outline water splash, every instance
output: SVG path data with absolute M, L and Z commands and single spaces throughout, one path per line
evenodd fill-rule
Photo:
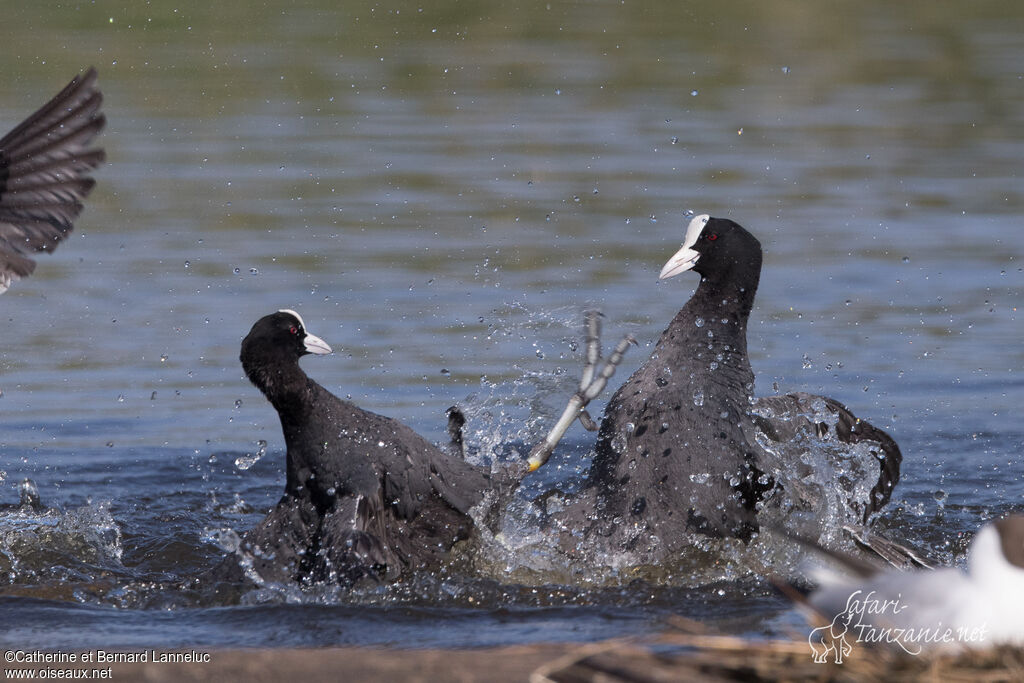
M 92 504 L 71 510 L 43 509 L 38 504 L 38 494 L 31 482 L 27 482 L 31 489 L 27 499 L 36 503 L 23 505 L 15 509 L 0 511 L 0 584 L 53 584 L 59 582 L 75 582 L 92 581 L 111 571 L 124 571 L 121 561 L 123 550 L 121 529 L 111 514 L 108 503 Z M 22 501 L 26 500 L 26 484 L 22 483 Z
M 803 537 L 814 539 L 827 547 L 842 548 L 843 526 L 861 527 L 864 511 L 870 505 L 870 493 L 880 476 L 878 448 L 867 441 L 854 444 L 840 442 L 836 432 L 839 415 L 830 411 L 822 397 L 815 397 L 804 412 L 778 415 L 767 409 L 754 411 L 760 416 L 794 424 L 795 437 L 778 442 L 758 429 L 753 437 L 768 456 L 767 471 L 778 485 L 773 496 L 762 502 L 760 516 L 767 523 L 773 523 Z

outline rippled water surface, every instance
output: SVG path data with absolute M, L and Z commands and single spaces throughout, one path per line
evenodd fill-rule
M 833 396 L 894 435 L 904 451 L 903 479 L 880 523 L 891 535 L 955 563 L 976 526 L 1022 505 L 1022 329 L 1024 169 L 1024 5 L 1007 1 L 927 8 L 874 1 L 817 6 L 789 2 L 523 3 L 261 3 L 256 11 L 227 3 L 122 4 L 101 2 L 53 10 L 27 4 L 5 12 L 0 117 L 6 131 L 90 63 L 98 66 L 109 123 L 102 140 L 110 158 L 73 237 L 0 300 L 0 503 L 15 504 L 26 477 L 36 483 L 41 510 L 0 510 L 0 645 L 25 647 L 386 644 L 459 646 L 604 637 L 657 629 L 660 617 L 677 612 L 734 633 L 787 633 L 802 622 L 764 583 L 748 576 L 615 578 L 590 587 L 524 579 L 528 558 L 505 557 L 486 573 L 453 572 L 375 593 L 252 595 L 241 605 L 206 605 L 182 587 L 225 554 L 224 539 L 255 524 L 284 488 L 283 443 L 275 413 L 240 372 L 238 344 L 256 318 L 281 307 L 296 308 L 337 353 L 303 362 L 320 383 L 372 410 L 400 418 L 435 441 L 444 438 L 444 409 L 459 402 L 470 412 L 473 447 L 505 457 L 539 439 L 579 376 L 579 325 L 588 306 L 603 310 L 608 339 L 631 331 L 641 342 L 626 358 L 622 375 L 635 368 L 696 284 L 695 274 L 658 284 L 658 269 L 680 243 L 690 210 L 735 218 L 762 240 L 766 261 L 748 338 L 759 394 L 799 389 Z M 584 471 L 589 437 L 579 427 L 536 489 Z

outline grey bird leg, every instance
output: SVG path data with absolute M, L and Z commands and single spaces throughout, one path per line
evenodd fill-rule
M 596 431 L 597 425 L 584 408 L 603 391 L 608 381 L 614 374 L 630 344 L 638 344 L 632 334 L 627 334 L 617 345 L 608 359 L 598 372 L 598 366 L 601 359 L 600 336 L 600 312 L 589 310 L 586 314 L 586 358 L 579 389 L 570 398 L 562 415 L 544 440 L 532 449 L 528 459 L 529 471 L 533 472 L 545 463 L 568 429 L 577 418 L 588 431 Z

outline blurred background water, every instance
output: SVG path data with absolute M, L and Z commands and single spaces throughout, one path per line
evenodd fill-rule
M 72 237 L 0 300 L 0 503 L 15 503 L 25 477 L 36 482 L 46 513 L 0 512 L 0 643 L 22 647 L 341 644 L 480 645 L 547 639 L 590 639 L 657 628 L 660 616 L 680 612 L 733 632 L 774 633 L 801 622 L 760 582 L 620 586 L 588 590 L 447 578 L 433 597 L 354 606 L 343 596 L 300 597 L 235 607 L 195 605 L 177 587 L 225 554 L 217 539 L 252 526 L 283 489 L 283 442 L 275 413 L 240 372 L 237 345 L 256 319 L 281 307 L 294 308 L 337 353 L 303 362 L 317 381 L 366 408 L 400 418 L 434 441 L 444 438 L 444 409 L 457 401 L 468 408 L 479 448 L 534 441 L 554 419 L 578 376 L 581 312 L 601 308 L 608 340 L 630 331 L 640 340 L 613 384 L 637 366 L 696 284 L 696 276 L 657 283 L 659 267 L 679 246 L 691 210 L 736 219 L 762 240 L 766 261 L 748 340 L 759 392 L 804 390 L 833 396 L 894 435 L 904 451 L 903 480 L 880 524 L 889 534 L 954 563 L 981 522 L 1022 507 L 1022 325 L 1024 183 L 1024 7 L 1020 3 L 754 2 L 407 2 L 117 3 L 101 1 L 48 7 L 25 3 L 4 9 L 0 120 L 7 131 L 89 64 L 98 67 L 109 124 L 101 139 L 109 159 Z M 575 427 L 560 464 L 578 473 L 592 438 Z

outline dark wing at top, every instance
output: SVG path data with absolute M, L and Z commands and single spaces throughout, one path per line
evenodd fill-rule
M 97 72 L 92 67 L 83 74 L 77 76 L 56 96 L 0 140 L 0 293 L 6 291 L 14 280 L 32 274 L 35 264 L 29 254 L 50 251 L 73 229 L 73 223 L 83 208 L 82 200 L 90 193 L 95 181 L 87 174 L 105 160 L 103 149 L 86 149 L 105 124 L 105 118 L 100 111 L 102 96 L 96 87 Z
M 825 422 L 813 422 L 809 416 L 815 416 L 817 402 L 823 402 L 825 409 L 836 416 L 835 435 L 839 442 L 849 444 L 868 443 L 879 463 L 879 479 L 870 492 L 870 500 L 862 515 L 862 521 L 866 522 L 871 513 L 878 511 L 889 501 L 893 489 L 899 480 L 902 455 L 896 442 L 885 432 L 858 418 L 841 403 L 831 398 L 798 392 L 796 393 L 758 398 L 753 407 L 752 416 L 757 427 L 769 438 L 777 442 L 792 442 L 800 430 L 808 430 L 822 437 L 829 427 Z

